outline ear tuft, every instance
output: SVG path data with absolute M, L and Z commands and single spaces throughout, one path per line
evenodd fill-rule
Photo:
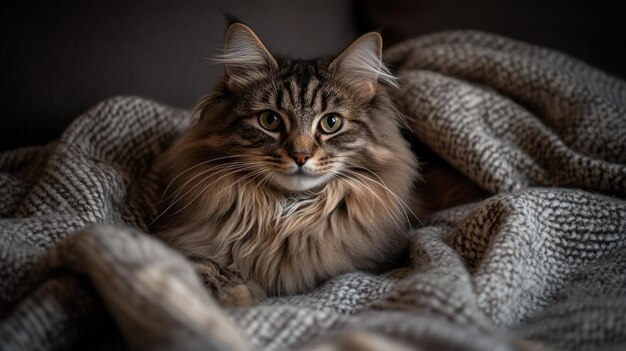
M 360 37 L 347 47 L 330 65 L 330 69 L 336 71 L 340 78 L 363 94 L 364 98 L 371 99 L 376 92 L 379 81 L 394 87 L 398 87 L 396 79 L 389 71 L 382 61 L 382 39 L 379 33 L 371 32 Z
M 230 88 L 240 87 L 258 78 L 263 76 L 263 71 L 274 69 L 278 66 L 275 60 L 256 35 L 250 28 L 240 23 L 234 23 L 229 26 L 225 36 L 225 41 L 223 53 L 215 59 L 225 65 L 226 79 L 226 83 Z

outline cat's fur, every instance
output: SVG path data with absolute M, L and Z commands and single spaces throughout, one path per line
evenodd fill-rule
M 199 272 L 224 303 L 245 304 L 266 293 L 276 295 L 303 292 L 331 276 L 357 269 L 376 270 L 398 259 L 405 247 L 414 182 L 418 175 L 417 161 L 408 143 L 401 135 L 402 118 L 393 107 L 386 89 L 396 83 L 381 61 L 382 41 L 378 33 L 368 33 L 358 39 L 336 57 L 305 61 L 270 54 L 252 31 L 240 23 L 229 26 L 221 59 L 225 66 L 225 76 L 211 95 L 201 101 L 197 109 L 197 123 L 176 142 L 163 161 L 162 172 L 165 189 L 162 214 L 159 218 L 159 234 L 172 245 L 196 261 Z M 276 111 L 282 119 L 283 128 L 276 132 L 265 130 L 259 121 L 259 115 L 267 110 Z M 342 116 L 344 125 L 335 134 L 322 134 L 319 120 L 330 113 Z M 306 161 L 299 174 L 298 159 Z

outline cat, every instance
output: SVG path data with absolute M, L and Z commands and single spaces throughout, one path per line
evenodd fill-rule
M 375 271 L 387 267 L 405 254 L 414 201 L 414 183 L 419 176 L 418 161 L 408 141 L 400 134 L 405 122 L 390 100 L 389 91 L 398 85 L 382 61 L 382 38 L 376 31 L 362 35 L 336 56 L 310 60 L 297 60 L 270 53 L 251 29 L 242 23 L 233 23 L 227 28 L 223 54 L 218 58 L 225 68 L 225 74 L 212 93 L 201 100 L 195 110 L 196 123 L 177 140 L 161 161 L 161 170 L 164 192 L 157 233 L 166 241 L 191 259 L 201 277 L 223 305 L 247 305 L 264 297 L 307 292 L 329 277 L 355 270 Z

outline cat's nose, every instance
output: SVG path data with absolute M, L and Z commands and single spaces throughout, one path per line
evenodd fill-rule
M 292 152 L 291 156 L 294 160 L 298 166 L 303 166 L 307 161 L 307 160 L 311 158 L 311 154 L 309 153 Z

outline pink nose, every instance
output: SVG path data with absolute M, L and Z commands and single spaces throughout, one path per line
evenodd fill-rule
M 295 152 L 291 154 L 291 156 L 299 167 L 305 164 L 307 160 L 311 158 L 311 155 L 308 153 L 301 153 Z

